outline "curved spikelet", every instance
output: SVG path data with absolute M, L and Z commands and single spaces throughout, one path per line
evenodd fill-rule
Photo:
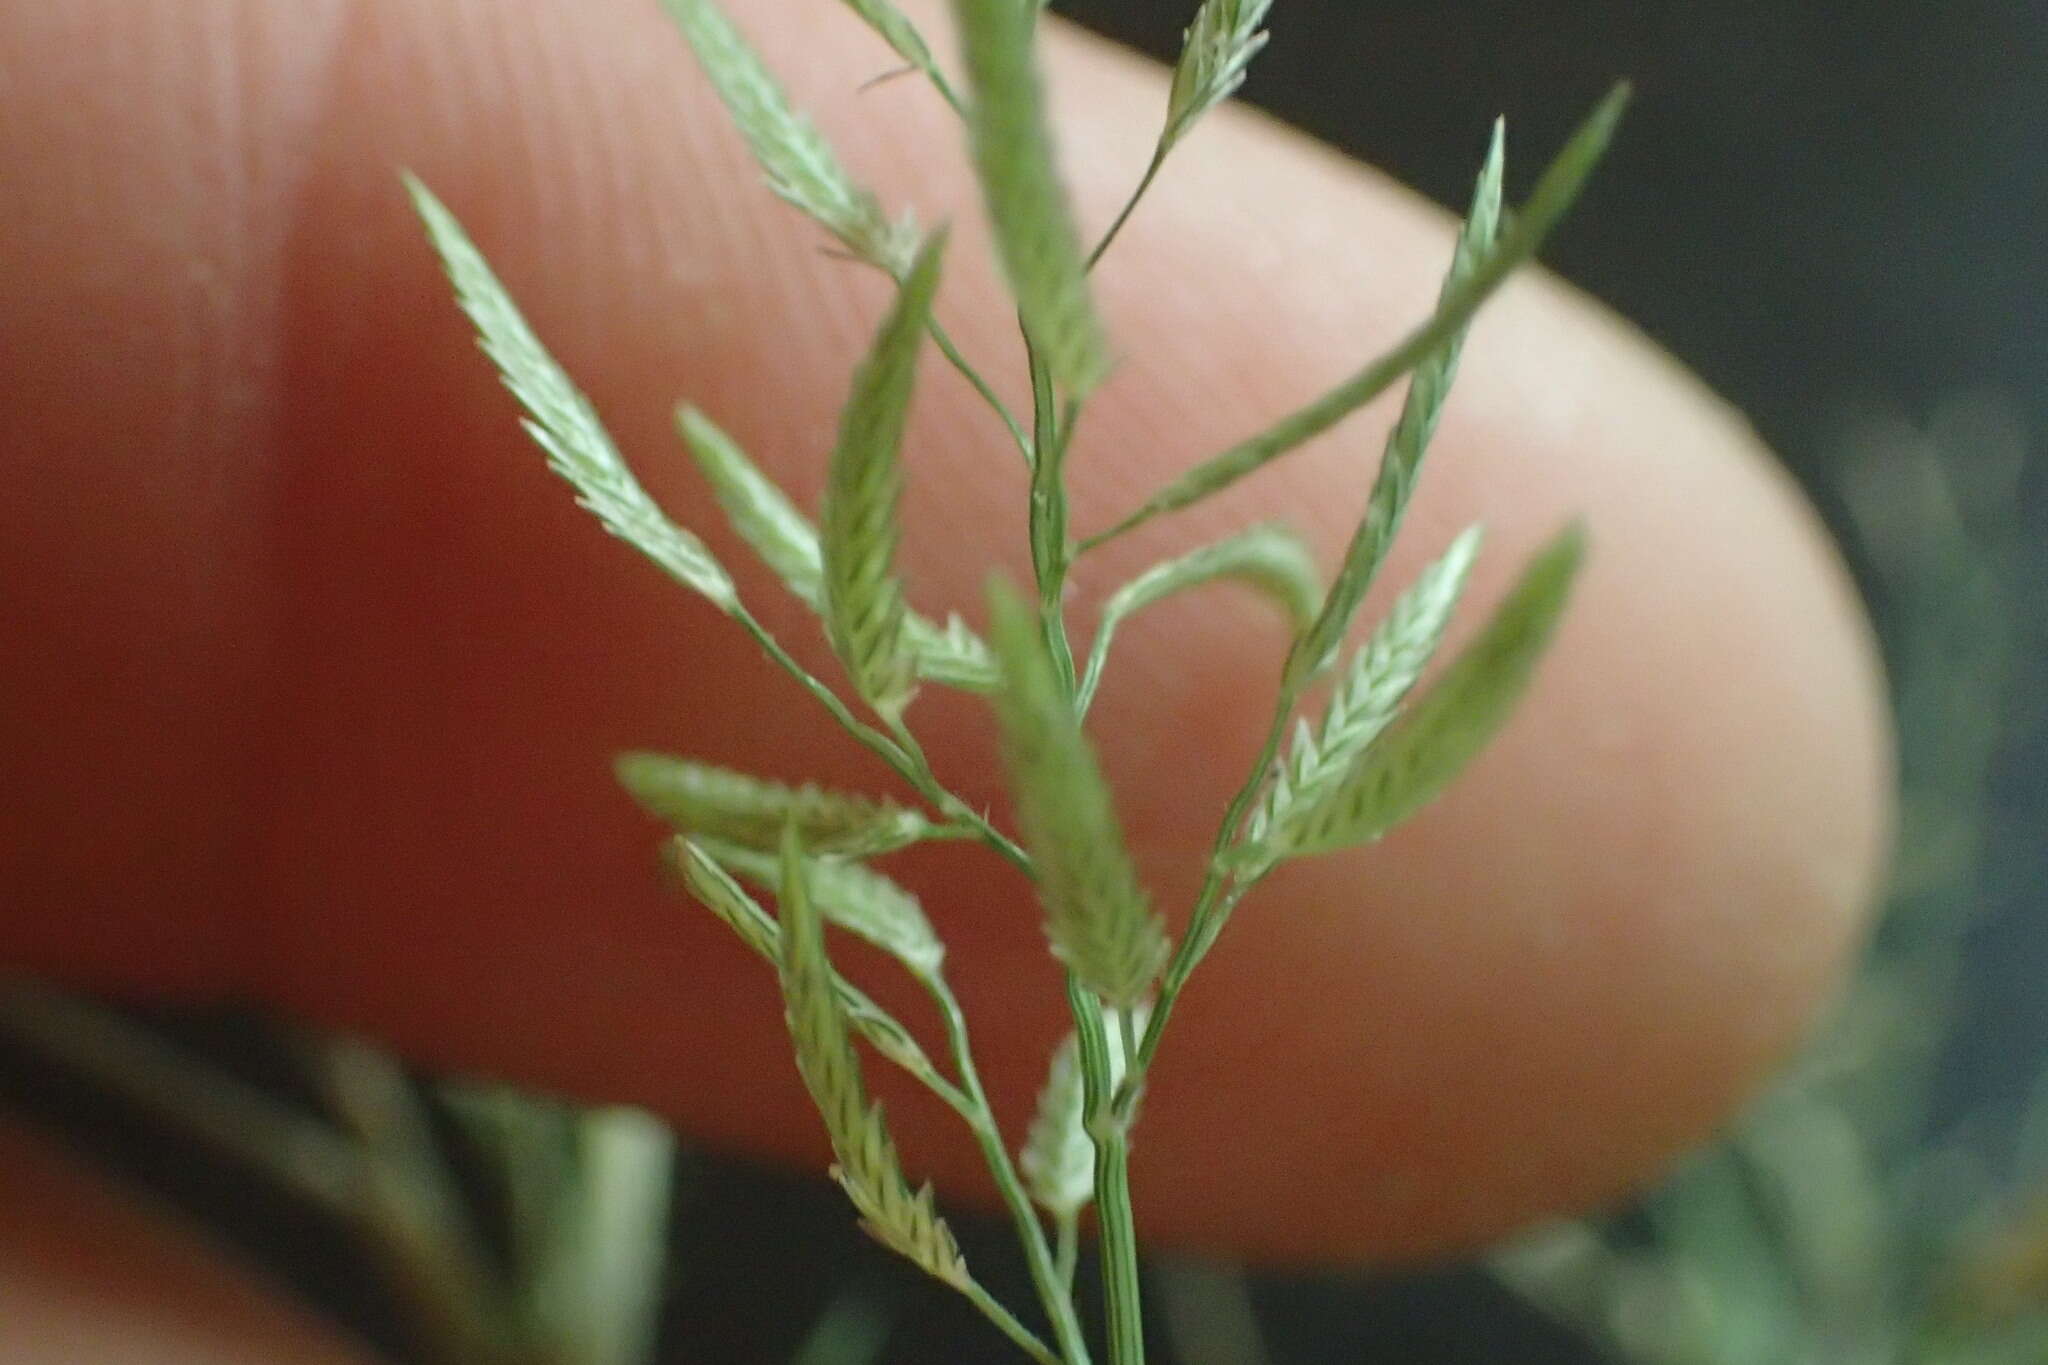
M 821 919 L 811 902 L 800 844 L 792 829 L 782 843 L 783 932 L 780 968 L 787 1018 L 801 1075 L 823 1120 L 836 1157 L 833 1174 L 860 1213 L 864 1228 L 876 1239 L 939 1280 L 960 1289 L 969 1282 L 964 1260 L 949 1227 L 936 1213 L 928 1186 L 913 1193 L 903 1172 L 880 1107 L 869 1101 L 825 949 Z
M 613 764 L 619 782 L 642 808 L 684 833 L 707 835 L 759 850 L 777 848 L 783 828 L 794 823 L 808 848 L 823 854 L 869 856 L 905 847 L 923 837 L 932 827 L 921 813 L 881 799 L 832 792 L 809 783 L 796 788 L 715 766 L 668 755 L 637 751 L 620 754 Z
M 1575 525 L 1556 537 L 1531 563 L 1475 641 L 1465 649 L 1430 690 L 1323 796 L 1289 822 L 1286 840 L 1270 840 L 1282 857 L 1324 852 L 1377 840 L 1433 799 L 1486 744 L 1505 721 L 1526 686 L 1560 616 L 1584 552 L 1584 533 Z
M 1321 671 L 1336 654 L 1396 537 L 1456 373 L 1469 321 L 1416 366 L 1398 420 L 1389 435 L 1365 512 L 1355 531 L 1322 610 L 1289 659 L 1289 680 L 1299 683 Z M 1492 249 L 1498 236 L 1504 171 L 1504 125 L 1496 122 L 1487 157 L 1478 177 L 1468 217 L 1456 245 L 1438 306 L 1451 301 Z
M 735 613 L 740 605 L 732 580 L 699 539 L 671 522 L 633 475 L 587 400 L 548 354 L 453 214 L 419 180 L 406 176 L 406 188 L 485 351 L 529 415 L 524 428 L 547 455 L 550 467 L 576 489 L 578 500 L 610 531 L 724 612 Z
M 1481 542 L 1478 527 L 1468 529 L 1403 595 L 1365 645 L 1356 652 L 1342 680 L 1332 692 L 1316 729 L 1301 724 L 1272 784 L 1252 818 L 1244 845 L 1253 859 L 1269 838 L 1276 847 L 1288 847 L 1294 822 L 1307 818 L 1393 720 L 1402 702 L 1438 648 Z
M 916 690 L 916 659 L 905 638 L 906 606 L 895 566 L 902 481 L 900 449 L 914 383 L 915 369 L 937 284 L 945 237 L 939 233 L 922 250 L 855 378 L 830 464 L 822 523 L 825 617 L 830 640 L 863 698 L 883 715 L 899 715 Z
M 1130 1008 L 1145 997 L 1169 950 L 1162 920 L 1150 909 L 1127 853 L 1107 784 L 1047 653 L 1034 615 L 1012 590 L 999 583 L 991 588 L 991 641 L 1003 668 L 1004 684 L 996 699 L 1003 751 L 1025 844 L 1032 856 L 1052 950 L 1082 982 L 1111 1005 Z
M 816 611 L 822 603 L 822 556 L 817 533 L 808 520 L 723 429 L 694 407 L 684 404 L 675 413 L 678 430 L 734 529 L 782 580 L 791 593 Z
M 666 7 L 697 55 L 698 61 L 749 147 L 773 191 L 826 228 L 855 257 L 899 277 L 907 267 L 915 246 L 915 234 L 907 222 L 891 224 L 872 193 L 853 182 L 831 148 L 808 120 L 797 113 L 757 53 L 713 0 L 665 0 Z
M 1108 369 L 1108 347 L 1089 292 L 1085 261 L 1066 196 L 1060 183 L 1044 115 L 1034 53 L 1035 7 L 1006 0 L 954 0 L 953 9 L 973 94 L 969 120 L 974 158 L 1001 261 L 1028 335 L 1056 384 L 1077 399 L 1097 385 Z
M 1170 149 L 1204 113 L 1232 95 L 1242 84 L 1249 61 L 1265 46 L 1268 36 L 1261 28 L 1272 0 L 1205 0 L 1184 35 L 1182 51 L 1172 79 L 1166 124 L 1160 140 L 1161 150 Z
M 805 852 L 802 856 L 810 901 L 829 922 L 857 935 L 901 961 L 914 974 L 927 979 L 937 978 L 945 951 L 916 897 L 889 877 L 865 865 L 833 857 L 818 857 Z M 700 844 L 717 862 L 759 885 L 780 891 L 783 872 L 778 855 L 706 838 Z
M 781 930 L 777 921 L 755 902 L 711 853 L 688 838 L 677 837 L 668 847 L 669 862 L 689 893 L 731 929 L 747 947 L 775 965 L 781 961 Z M 921 1047 L 895 1018 L 834 972 L 834 982 L 840 1003 L 849 1022 L 882 1056 L 916 1076 L 933 1075 L 935 1070 Z

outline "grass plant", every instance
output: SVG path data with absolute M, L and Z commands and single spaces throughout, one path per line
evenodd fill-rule
M 848 0 L 849 8 L 960 117 L 1024 343 L 1032 410 L 1015 416 L 943 327 L 939 289 L 948 237 L 886 210 L 788 100 L 737 24 L 711 0 L 665 0 L 774 192 L 818 224 L 841 252 L 895 281 L 895 295 L 849 385 L 815 518 L 799 509 L 710 415 L 683 405 L 678 430 L 736 531 L 794 596 L 814 609 L 844 678 L 818 677 L 766 628 L 707 545 L 653 502 L 573 382 L 549 356 L 452 213 L 417 180 L 407 184 L 460 301 L 550 463 L 603 525 L 727 616 L 905 787 L 896 797 L 778 785 L 696 757 L 628 753 L 616 765 L 626 790 L 675 829 L 670 855 L 685 887 L 774 968 L 798 1066 L 835 1152 L 834 1174 L 874 1239 L 968 1298 L 1020 1352 L 1043 1365 L 1138 1365 L 1146 1354 L 1128 1161 L 1131 1132 L 1180 994 L 1247 894 L 1283 862 L 1375 842 L 1438 794 L 1506 721 L 1544 651 L 1584 553 L 1583 532 L 1567 526 L 1534 558 L 1467 648 L 1423 685 L 1480 547 L 1476 529 L 1456 538 L 1361 645 L 1346 643 L 1403 520 L 1476 310 L 1557 225 L 1601 155 L 1627 98 L 1621 87 L 1596 107 L 1512 216 L 1503 209 L 1504 135 L 1496 128 L 1434 312 L 1333 389 L 1181 474 L 1121 518 L 1093 530 L 1073 527 L 1065 464 L 1090 399 L 1112 375 L 1113 346 L 1094 305 L 1091 276 L 1175 148 L 1236 88 L 1265 39 L 1266 0 L 1205 0 L 1188 28 L 1152 158 L 1107 230 L 1090 241 L 1062 188 L 1038 67 L 1040 5 L 1030 0 L 953 0 L 958 76 L 889 0 Z M 1176 939 L 1130 853 L 1085 720 L 1122 621 L 1164 598 L 1227 580 L 1270 597 L 1293 628 L 1261 753 L 1219 819 L 1200 887 Z M 1020 1150 L 1001 1131 L 978 1074 L 967 1022 L 946 977 L 944 948 L 914 895 L 878 864 L 888 854 L 933 838 L 978 841 L 1034 889 L 1073 1019 Z M 916 612 L 897 563 L 907 420 L 928 339 L 988 403 L 1029 467 L 1030 584 L 990 579 L 983 636 L 953 612 L 940 622 Z M 1408 393 L 1350 547 L 1328 586 L 1299 538 L 1281 526 L 1257 526 L 1154 566 L 1111 595 L 1082 651 L 1064 591 L 1077 558 L 1141 525 L 1198 503 L 1330 429 L 1406 378 Z M 1000 1304 L 975 1278 L 928 1187 L 913 1187 L 882 1109 L 868 1097 L 862 1046 L 932 1090 L 974 1134 L 1015 1227 L 1039 1300 L 1031 1311 Z M 984 694 L 995 712 L 1013 799 L 1014 829 L 962 799 L 933 766 L 916 733 L 914 703 L 926 686 Z M 835 967 L 828 929 L 851 932 L 889 954 L 935 1001 L 948 1040 L 941 1060 Z M 1100 1240 L 1105 1323 L 1091 1333 L 1076 1303 L 1074 1277 L 1080 1222 L 1091 1204 Z

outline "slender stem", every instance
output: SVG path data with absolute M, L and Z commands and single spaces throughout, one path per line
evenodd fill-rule
M 1095 1200 L 1098 1212 L 1101 1266 L 1107 1317 L 1110 1365 L 1142 1365 L 1144 1358 L 1142 1295 L 1128 1177 L 1129 1114 L 1120 1112 L 1112 1091 L 1113 1072 L 1102 1004 L 1069 972 L 1066 985 L 1083 1073 L 1086 1125 L 1095 1149 Z
M 879 756 L 904 779 L 916 786 L 918 779 L 910 757 L 894 740 L 860 720 L 837 694 L 795 659 L 750 612 L 741 607 L 732 614 L 769 658 L 788 673 L 816 699 L 848 733 Z
M 1029 536 L 1038 591 L 1042 632 L 1063 691 L 1071 698 L 1077 692 L 1075 663 L 1065 624 L 1064 593 L 1067 571 L 1073 552 L 1068 533 L 1068 502 L 1064 476 L 1065 454 L 1080 413 L 1078 403 L 1068 402 L 1063 421 L 1058 411 L 1050 375 L 1027 337 L 1034 401 L 1034 444 L 1038 455 L 1033 466 L 1029 508 Z
M 1070 1293 L 1074 1282 L 1078 1260 L 1079 1240 L 1079 1218 L 1077 1212 L 1065 1212 L 1056 1217 L 1056 1227 L 1055 1268 L 1062 1284 Z
M 1003 423 L 1028 465 L 1033 455 L 1031 437 L 994 389 L 964 355 L 941 325 L 934 318 L 928 325 L 929 334 L 949 362 L 968 382 Z
M 879 756 L 946 818 L 971 826 L 977 836 L 1028 875 L 1032 870 L 1028 855 L 981 814 L 938 781 L 915 738 L 898 716 L 887 718 L 894 736 L 882 733 L 859 719 L 839 696 L 798 662 L 751 614 L 742 609 L 734 615 L 767 655 L 806 688 L 848 733 Z
M 918 741 L 900 717 L 889 717 L 888 721 L 896 743 L 905 755 L 910 770 L 904 774 L 916 789 L 948 818 L 964 824 L 978 838 L 1028 876 L 1034 874 L 1031 859 L 1021 846 L 993 825 L 987 817 L 946 787 L 937 777 Z
M 1023 1186 L 1002 1135 L 974 1061 L 964 1012 L 944 979 L 933 973 L 923 980 L 940 1009 L 961 1088 L 975 1112 L 968 1122 L 1013 1220 L 1038 1294 L 1068 1365 L 1089 1365 L 1090 1356 L 1071 1296 L 1071 1272 L 1063 1276 L 1048 1245 L 1044 1228 Z
M 1087 268 L 1091 271 L 1106 253 L 1132 215 L 1139 202 L 1150 187 L 1164 163 L 1169 147 L 1163 139 L 1156 147 L 1149 163 L 1139 182 L 1104 235 L 1088 257 Z
M 1227 808 L 1214 840 L 1209 864 L 1186 931 L 1169 962 L 1143 1038 L 1128 1066 L 1119 1108 L 1132 1104 L 1156 1055 L 1165 1026 L 1190 975 L 1214 943 L 1233 910 L 1257 879 L 1232 881 L 1225 872 L 1224 858 L 1250 805 L 1262 789 L 1284 739 L 1287 723 L 1299 698 L 1299 684 L 1282 685 L 1259 756 Z
M 1041 1339 L 1017 1320 L 1013 1314 L 976 1281 L 970 1278 L 959 1286 L 960 1292 L 1015 1344 L 1041 1365 L 1067 1365 Z
M 1128 1129 L 1122 1121 L 1112 1121 L 1096 1140 L 1096 1198 L 1100 1228 L 1111 1365 L 1143 1365 L 1145 1358 L 1141 1286 L 1134 1218 L 1130 1198 L 1128 1170 Z

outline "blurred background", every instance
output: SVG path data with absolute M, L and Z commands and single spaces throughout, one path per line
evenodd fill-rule
M 1604 1223 L 1547 1229 L 1466 1270 L 1403 1279 L 1247 1279 L 1223 1267 L 1161 1263 L 1151 1273 L 1158 1360 L 1185 1362 L 1644 1362 L 1648 1365 L 2048 1363 L 2048 726 L 2043 726 L 2048 586 L 2048 235 L 2048 8 L 2024 4 L 1410 3 L 1279 0 L 1275 41 L 1254 63 L 1244 97 L 1451 205 L 1462 203 L 1492 115 L 1505 112 L 1525 168 L 1557 144 L 1617 75 L 1639 88 L 1623 137 L 1546 262 L 1648 330 L 1750 416 L 1830 520 L 1877 615 L 1900 713 L 1906 806 L 1897 882 L 1867 973 L 1805 1063 L 1667 1188 Z M 633 1115 L 580 1115 L 500 1094 L 430 1087 L 373 1055 L 234 1016 L 144 1018 L 10 984 L 0 991 L 0 1099 L 222 1230 L 396 1360 L 628 1365 L 637 1359 L 853 1365 L 988 1358 L 994 1341 L 965 1306 L 873 1253 L 825 1185 L 680 1153 Z M 253 1172 L 219 1131 L 221 1113 L 307 1141 L 312 1115 L 360 1152 L 393 1207 L 427 1207 L 472 1264 L 432 1290 L 503 1310 L 515 1328 L 431 1320 L 404 1258 L 379 1254 L 346 1204 L 286 1163 Z M 1072 0 L 1056 10 L 1170 61 L 1191 0 Z M 529 1244 L 533 1228 L 575 1225 L 620 1251 L 581 1311 L 559 1306 L 566 1250 Z M 983 1269 L 1010 1264 L 1005 1234 L 969 1224 L 962 1240 Z M 212 1096 L 214 1117 L 164 1100 L 167 1073 Z M 986 1276 L 1001 1297 L 1025 1283 L 1012 1264 Z M 639 1217 L 615 1209 L 621 1188 L 641 1195 Z M 658 1221 L 659 1191 L 673 1180 L 673 1219 Z

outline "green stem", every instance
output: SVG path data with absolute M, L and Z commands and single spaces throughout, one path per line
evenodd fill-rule
M 978 838 L 1028 876 L 1034 875 L 1030 856 L 1016 842 L 993 825 L 987 817 L 945 786 L 937 777 L 920 744 L 901 717 L 888 717 L 895 743 L 905 755 L 908 768 L 906 779 L 947 818 L 965 825 Z
M 1013 1314 L 976 1281 L 969 1278 L 959 1287 L 961 1293 L 1016 1345 L 1041 1365 L 1067 1365 L 1035 1334 L 1018 1321 Z
M 816 699 L 849 734 L 880 757 L 905 780 L 915 785 L 918 780 L 910 757 L 894 740 L 860 720 L 840 697 L 792 656 L 759 621 L 743 608 L 736 608 L 732 614 L 769 658 L 788 673 Z
M 1214 839 L 1208 867 L 1187 927 L 1168 965 L 1143 1038 L 1129 1062 L 1118 1108 L 1128 1109 L 1141 1089 L 1175 1005 L 1192 972 L 1213 945 L 1235 907 L 1257 879 L 1233 881 L 1226 875 L 1224 859 L 1251 803 L 1261 791 L 1285 737 L 1286 726 L 1299 698 L 1299 685 L 1283 685 L 1259 755 L 1244 782 L 1228 806 Z
M 1087 269 L 1091 271 L 1106 253 L 1134 212 L 1138 204 L 1150 187 L 1164 163 L 1169 147 L 1163 139 L 1156 147 L 1149 163 L 1139 182 L 1104 235 L 1088 257 Z
M 920 746 L 898 716 L 887 718 L 894 737 L 863 723 L 837 694 L 797 661 L 751 614 L 740 608 L 733 614 L 765 653 L 813 695 L 848 733 L 876 754 L 946 818 L 971 827 L 977 837 L 1029 875 L 1032 867 L 1028 855 L 981 814 L 938 781 Z
M 941 325 L 934 319 L 928 323 L 928 333 L 948 361 L 964 377 L 1002 422 L 1028 464 L 1033 456 L 1031 437 L 994 389 L 967 359 Z
M 1131 1207 L 1128 1172 L 1129 1113 L 1121 1112 L 1112 1091 L 1113 1072 L 1102 1006 L 1069 972 L 1066 986 L 1082 1065 L 1087 1129 L 1095 1147 L 1095 1191 L 1108 1336 L 1110 1365 L 1144 1365 L 1142 1290 L 1138 1265 L 1135 1225 Z
M 1089 1365 L 1090 1355 L 1071 1296 L 1071 1270 L 1063 1276 L 1048 1244 L 1043 1226 L 1018 1175 L 975 1064 L 965 1016 L 949 985 L 935 974 L 923 980 L 942 1014 L 955 1067 L 965 1096 L 976 1112 L 968 1122 L 1014 1223 L 1039 1297 L 1068 1365 Z
M 1063 422 L 1058 412 L 1050 375 L 1027 335 L 1026 341 L 1034 400 L 1034 447 L 1036 452 L 1029 495 L 1029 537 L 1038 592 L 1042 633 L 1064 693 L 1071 698 L 1076 693 L 1076 669 L 1064 617 L 1064 586 L 1073 551 L 1068 535 L 1068 503 L 1063 464 L 1071 433 L 1078 418 L 1078 405 L 1070 401 Z

